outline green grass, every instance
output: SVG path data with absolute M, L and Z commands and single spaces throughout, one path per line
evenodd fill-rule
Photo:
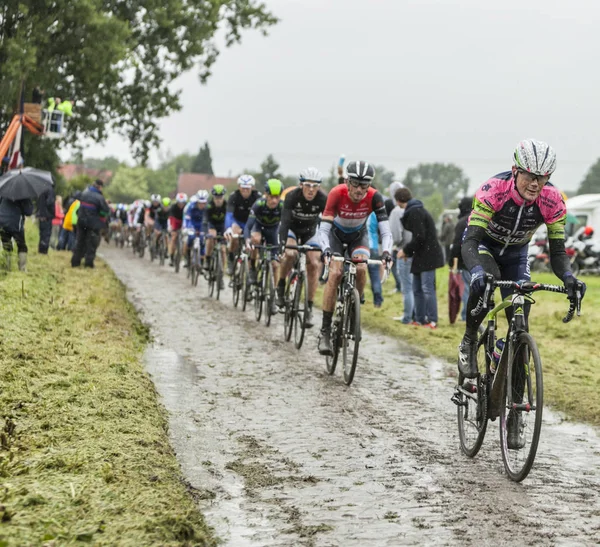
M 567 324 L 561 322 L 569 306 L 565 296 L 546 292 L 534 295 L 537 303 L 533 306 L 530 321 L 530 331 L 536 339 L 541 353 L 544 376 L 544 398 L 547 405 L 565 413 L 571 418 L 600 426 L 600 358 L 597 348 L 600 317 L 600 277 L 584 277 L 588 288 L 582 307 L 582 316 Z M 403 325 L 391 318 L 402 315 L 403 305 L 401 295 L 387 296 L 394 286 L 392 278 L 388 279 L 383 291 L 385 300 L 382 308 L 374 309 L 370 288 L 366 289 L 367 302 L 362 307 L 362 321 L 365 326 L 408 342 L 428 354 L 439 357 L 453 364 L 456 360 L 457 347 L 464 333 L 464 323 L 459 320 L 452 326 L 448 321 L 448 268 L 437 270 L 437 286 L 439 326 L 435 331 L 426 328 Z M 553 274 L 534 274 L 534 280 L 546 283 L 561 284 Z M 506 322 L 503 318 L 500 332 L 506 332 Z M 320 303 L 322 291 L 320 289 L 317 299 Z M 496 303 L 500 301 L 498 291 Z
M 30 252 L 28 273 L 0 274 L 0 522 L 0 546 L 25 545 L 76 545 L 80 544 L 133 546 L 154 545 L 213 545 L 217 543 L 196 507 L 192 492 L 184 483 L 167 435 L 167 416 L 157 397 L 153 384 L 143 368 L 141 358 L 149 333 L 125 298 L 125 290 L 105 264 L 98 260 L 96 270 L 72 270 L 69 266 L 70 253 L 52 253 L 46 257 Z

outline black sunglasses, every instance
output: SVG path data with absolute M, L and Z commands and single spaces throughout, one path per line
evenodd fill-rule
M 549 181 L 550 177 L 549 175 L 537 175 L 529 172 L 522 169 L 517 169 L 517 173 L 521 174 L 526 178 L 532 181 L 537 181 L 542 182 L 546 185 Z
M 355 188 L 361 187 L 359 188 L 364 189 L 365 189 L 369 188 L 370 184 L 370 182 L 366 181 L 365 182 L 357 181 L 352 179 L 348 179 L 348 183 Z

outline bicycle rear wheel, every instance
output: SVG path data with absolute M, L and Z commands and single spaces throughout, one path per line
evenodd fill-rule
M 295 294 L 297 289 L 298 275 L 295 270 L 291 272 L 290 277 L 286 285 L 285 300 L 284 332 L 284 337 L 286 341 L 290 341 L 294 325 L 295 318 L 294 311 Z
M 504 398 L 505 403 L 502 407 L 500 415 L 500 438 L 502 454 L 505 469 L 510 479 L 517 482 L 524 480 L 529 473 L 535 460 L 542 424 L 543 398 L 543 384 L 541 358 L 535 341 L 529 333 L 521 332 L 514 345 L 513 359 L 508 368 L 508 379 L 512 376 L 511 387 L 507 379 Z M 517 430 L 516 440 L 521 442 L 509 447 L 509 428 Z
M 356 287 L 346 296 L 346 300 L 344 304 L 344 322 L 342 328 L 342 334 L 341 338 L 343 362 L 343 372 L 344 382 L 349 386 L 352 382 L 354 377 L 357 364 L 361 335 L 360 320 L 360 298 Z
M 209 265 L 207 278 L 208 296 L 211 297 L 214 295 L 215 287 L 215 280 L 214 261 L 214 257 L 213 259 Z
M 295 348 L 300 349 L 303 343 L 306 326 L 305 325 L 305 314 L 308 309 L 308 299 L 307 280 L 305 275 L 302 272 L 299 277 L 295 293 L 295 297 L 293 303 L 293 309 L 294 319 L 293 323 L 294 327 Z
M 457 418 L 460 444 L 462 452 L 467 456 L 471 458 L 475 457 L 481 448 L 486 433 L 488 418 L 487 410 L 488 402 L 488 377 L 483 371 L 489 370 L 491 357 L 487 351 L 488 331 L 486 330 L 478 337 L 478 349 L 477 360 L 480 372 L 477 378 L 472 380 L 465 379 L 463 375 L 459 374 L 458 383 L 453 400 L 457 406 Z

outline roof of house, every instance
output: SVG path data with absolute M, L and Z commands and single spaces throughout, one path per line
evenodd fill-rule
M 180 173 L 178 177 L 177 192 L 182 192 L 190 196 L 202 189 L 205 190 L 210 190 L 215 184 L 221 184 L 225 186 L 235 183 L 236 178 L 218 177 L 212 175 L 193 173 Z
M 79 164 L 63 164 L 58 169 L 58 171 L 67 181 L 76 176 L 82 175 L 86 175 L 94 179 L 99 179 L 106 183 L 112 179 L 113 172 L 109 170 L 104 170 L 87 168 L 83 165 Z

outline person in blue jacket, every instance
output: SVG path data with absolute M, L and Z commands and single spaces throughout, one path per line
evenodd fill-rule
M 186 263 L 183 267 L 188 267 L 191 248 L 198 233 L 200 235 L 201 253 L 202 260 L 200 265 L 201 267 L 205 252 L 203 225 L 205 224 L 205 218 L 208 199 L 208 192 L 204 190 L 200 190 L 197 194 L 191 197 L 189 202 L 184 209 L 183 229 L 184 233 L 188 233 L 188 237 L 184 239 L 183 254 L 186 259 Z
M 381 281 L 381 265 L 369 264 L 368 267 L 369 276 L 374 300 L 374 305 L 376 308 L 380 308 L 383 302 L 382 286 Z M 371 259 L 379 259 L 379 243 L 378 222 L 375 213 L 371 213 L 368 218 L 367 222 L 367 226 Z

